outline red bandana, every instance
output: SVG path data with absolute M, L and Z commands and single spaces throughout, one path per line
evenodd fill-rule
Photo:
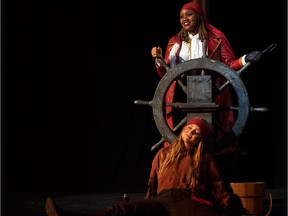
M 188 3 L 183 5 L 181 9 L 181 10 L 186 9 L 192 10 L 194 11 L 203 17 L 204 17 L 204 13 L 203 10 L 200 5 L 194 2 L 190 2 Z
M 201 133 L 203 138 L 207 138 L 210 133 L 210 128 L 207 122 L 204 120 L 198 117 L 195 117 L 191 119 L 185 126 L 192 124 L 195 124 L 199 126 L 201 130 Z

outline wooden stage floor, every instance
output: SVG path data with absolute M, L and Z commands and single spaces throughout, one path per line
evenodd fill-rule
M 123 201 L 123 194 L 118 193 L 108 194 L 99 194 L 75 193 L 71 194 L 67 193 L 24 193 L 20 194 L 1 194 L 1 216 L 46 216 L 45 211 L 45 199 L 49 196 L 53 197 L 55 201 L 61 208 L 67 212 L 72 213 L 76 215 L 85 215 L 92 212 L 96 212 L 103 208 L 115 203 Z M 271 190 L 267 190 L 272 194 L 272 210 L 269 216 L 287 216 L 287 193 L 286 189 L 275 189 Z M 145 193 L 129 193 L 130 200 L 139 200 L 144 198 Z M 268 212 L 269 206 L 269 197 L 268 192 L 264 199 L 264 214 Z

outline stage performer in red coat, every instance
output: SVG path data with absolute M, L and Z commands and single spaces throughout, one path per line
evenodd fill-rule
M 163 58 L 161 47 L 153 47 L 151 51 L 152 58 L 155 58 L 156 68 L 159 75 L 162 78 L 166 72 L 165 66 L 159 64 L 158 57 L 164 60 L 168 66 L 173 67 L 177 64 L 189 60 L 203 57 L 207 57 L 214 60 L 220 61 L 226 64 L 236 71 L 240 69 L 248 62 L 255 62 L 259 60 L 262 52 L 256 51 L 252 52 L 239 58 L 236 58 L 230 43 L 224 34 L 218 29 L 212 25 L 206 20 L 204 12 L 200 5 L 194 2 L 190 2 L 183 5 L 180 11 L 180 23 L 182 27 L 180 31 L 169 40 L 166 49 L 165 58 Z M 230 132 L 235 122 L 235 117 L 233 111 L 219 111 L 218 123 L 220 123 L 222 130 L 216 130 L 214 126 L 214 136 L 217 141 L 223 138 L 225 134 Z M 219 105 L 229 106 L 232 105 L 231 87 L 227 86 L 221 93 L 215 96 L 215 103 Z M 175 111 L 172 107 L 166 106 L 166 119 L 167 123 L 172 130 L 175 126 Z M 174 81 L 169 88 L 166 95 L 166 103 L 174 102 L 176 89 L 176 81 Z M 216 90 L 227 81 L 223 76 L 215 73 L 212 77 Z M 164 146 L 166 147 L 170 145 L 169 143 L 165 142 Z

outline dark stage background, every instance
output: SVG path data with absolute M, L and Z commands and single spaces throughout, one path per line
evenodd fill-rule
M 152 159 L 155 153 L 149 150 L 161 138 L 153 119 L 152 109 L 148 106 L 134 106 L 134 100 L 152 100 L 157 85 L 160 80 L 154 66 L 154 60 L 150 55 L 151 46 L 160 46 L 164 49 L 169 38 L 181 29 L 178 19 L 180 7 L 184 1 L 172 0 L 168 2 L 163 0 L 138 2 L 114 1 L 13 1 L 3 0 L 2 5 L 2 37 L 1 104 L 2 111 L 1 134 L 1 164 L 2 192 L 41 192 L 45 191 L 82 192 L 145 192 Z M 232 1 L 219 0 L 209 2 L 209 22 L 222 30 L 230 41 L 237 57 L 255 50 L 262 50 L 272 43 L 277 43 L 277 48 L 259 62 L 251 66 L 243 72 L 243 79 L 249 94 L 251 107 L 267 107 L 270 111 L 265 113 L 251 112 L 247 124 L 240 138 L 241 147 L 246 151 L 246 156 L 240 158 L 240 166 L 234 168 L 244 181 L 265 181 L 268 188 L 286 187 L 287 155 L 287 13 L 286 1 L 271 2 L 267 4 L 262 1 L 243 1 L 236 3 Z

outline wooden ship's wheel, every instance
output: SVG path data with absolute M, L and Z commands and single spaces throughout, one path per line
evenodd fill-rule
M 139 105 L 148 105 L 152 107 L 154 120 L 159 131 L 162 137 L 160 141 L 152 146 L 151 150 L 156 149 L 159 145 L 165 141 L 171 143 L 177 138 L 176 133 L 179 128 L 186 124 L 188 118 L 197 115 L 202 117 L 210 123 L 212 124 L 212 119 L 213 113 L 231 110 L 236 113 L 235 117 L 235 121 L 231 131 L 224 136 L 224 144 L 225 142 L 225 136 L 228 139 L 239 137 L 245 127 L 250 111 L 259 111 L 263 112 L 269 110 L 266 108 L 251 108 L 247 90 L 240 76 L 241 74 L 251 63 L 247 63 L 240 71 L 235 71 L 225 64 L 219 61 L 212 60 L 208 58 L 204 57 L 183 62 L 171 68 L 162 60 L 158 59 L 159 63 L 163 65 L 167 71 L 160 81 L 157 87 L 152 101 L 146 101 L 138 100 L 134 101 L 134 104 Z M 165 103 L 165 97 L 169 88 L 175 81 L 187 96 L 187 100 L 184 102 Z M 235 105 L 229 106 L 225 106 L 215 103 L 214 97 L 221 93 L 229 85 L 233 87 L 237 99 L 234 101 Z M 165 110 L 166 106 L 170 106 L 181 111 L 186 114 L 183 119 L 178 122 L 173 130 L 169 127 L 165 117 Z M 216 90 L 214 85 L 213 87 L 213 95 L 212 92 L 213 73 L 217 73 L 225 78 L 226 82 Z M 274 49 L 276 45 L 274 44 L 263 51 L 263 53 Z M 192 71 L 198 71 L 198 75 L 197 73 L 193 75 Z M 183 77 L 188 78 L 183 83 Z

